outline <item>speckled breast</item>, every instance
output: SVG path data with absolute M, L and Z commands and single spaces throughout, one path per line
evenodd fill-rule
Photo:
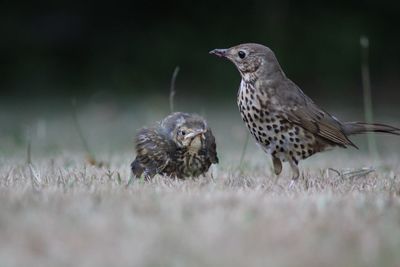
M 313 154 L 312 146 L 315 140 L 313 136 L 306 133 L 304 129 L 288 122 L 286 115 L 283 111 L 275 108 L 273 110 L 269 104 L 273 99 L 264 91 L 257 91 L 252 84 L 242 81 L 238 94 L 237 99 L 238 106 L 243 120 L 254 138 L 264 151 L 284 161 L 291 160 L 296 162 Z
M 210 160 L 206 156 L 201 153 L 194 153 L 187 151 L 179 151 L 177 156 L 176 171 L 177 177 L 181 178 L 188 177 L 196 177 L 206 172 L 209 168 L 211 164 Z

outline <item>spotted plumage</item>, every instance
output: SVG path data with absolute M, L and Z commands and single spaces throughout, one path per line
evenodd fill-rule
M 273 52 L 267 47 L 257 44 L 243 44 L 227 49 L 215 49 L 209 53 L 228 59 L 234 63 L 240 73 L 242 78 L 237 97 L 237 102 L 242 118 L 255 140 L 266 153 L 271 154 L 275 172 L 278 176 L 282 170 L 282 162 L 289 162 L 293 172 L 293 181 L 299 177 L 298 162 L 316 153 L 336 146 L 343 147 L 351 146 L 356 147 L 348 138 L 349 135 L 370 132 L 382 132 L 399 135 L 400 129 L 385 124 L 368 124 L 360 122 L 341 122 L 336 118 L 318 107 L 310 98 L 305 95 L 299 87 L 286 77 Z
M 284 112 L 277 110 L 272 110 L 269 102 L 272 97 L 267 93 L 263 92 L 258 95 L 252 83 L 242 82 L 238 93 L 237 102 L 242 118 L 252 135 L 263 150 L 277 159 L 275 161 L 279 160 L 285 162 L 289 158 L 295 165 L 301 160 L 310 156 L 317 151 L 316 141 L 314 136 L 310 134 L 307 135 L 304 129 L 289 122 L 288 118 Z
M 161 174 L 177 178 L 196 177 L 207 172 L 212 163 L 218 163 L 215 139 L 205 120 L 200 116 L 181 112 L 177 112 L 168 116 L 151 127 L 140 129 L 136 137 L 136 151 L 137 155 L 135 160 L 131 165 L 134 176 L 139 177 L 143 174 L 147 178 L 151 178 L 156 174 Z

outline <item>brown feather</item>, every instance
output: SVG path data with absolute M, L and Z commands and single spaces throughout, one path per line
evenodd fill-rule
M 303 93 L 301 89 L 286 77 L 285 82 L 280 83 L 279 89 L 276 90 L 278 99 L 279 106 L 281 106 L 286 113 L 289 121 L 298 125 L 311 133 L 316 135 L 333 143 L 338 146 L 345 147 L 349 145 L 356 147 L 355 144 L 350 141 L 344 131 L 341 123 L 331 115 L 320 108 L 308 97 Z

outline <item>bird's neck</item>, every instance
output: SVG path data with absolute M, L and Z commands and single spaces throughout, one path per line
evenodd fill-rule
M 242 81 L 242 82 L 247 83 L 254 84 L 258 79 L 259 78 L 257 74 L 255 73 L 241 73 Z
M 259 80 L 267 81 L 270 80 L 275 80 L 275 81 L 284 79 L 286 78 L 285 74 L 279 66 L 272 68 L 266 68 L 268 67 L 260 68 L 254 72 L 241 73 L 242 82 L 247 83 L 253 84 L 253 85 Z

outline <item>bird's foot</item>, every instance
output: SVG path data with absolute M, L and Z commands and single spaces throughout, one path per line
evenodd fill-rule
M 300 175 L 300 173 L 298 168 L 297 163 L 296 163 L 292 161 L 290 161 L 290 163 L 293 173 L 292 179 L 289 185 L 289 189 L 292 189 L 296 183 L 296 182 L 298 179 Z
M 288 187 L 288 189 L 292 189 L 296 183 L 296 179 L 292 179 Z

